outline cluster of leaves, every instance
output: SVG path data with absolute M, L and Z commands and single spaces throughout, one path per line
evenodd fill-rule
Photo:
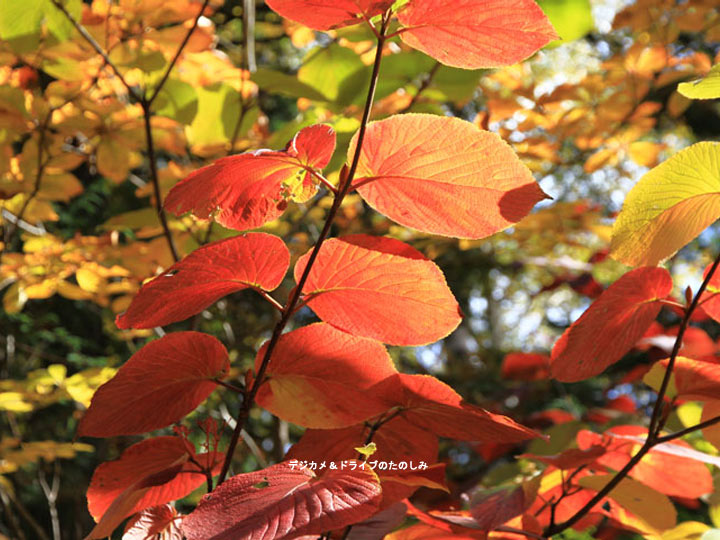
M 676 21 L 662 31 L 641 2 L 620 12 L 614 24 L 647 31 L 647 37 L 605 61 L 606 78 L 596 72 L 543 93 L 522 61 L 559 36 L 535 1 L 268 0 L 269 9 L 292 22 L 275 25 L 301 47 L 324 31 L 334 39 L 324 47 L 310 50 L 296 76 L 262 68 L 250 74 L 219 52 L 210 16 L 223 10 L 213 2 L 95 2 L 31 0 L 27 17 L 3 7 L 0 23 L 4 61 L 2 195 L 4 308 L 9 315 L 21 313 L 29 301 L 59 296 L 74 302 L 93 302 L 107 313 L 106 331 L 129 344 L 159 332 L 118 368 L 84 366 L 68 377 L 66 365 L 51 365 L 1 384 L 0 403 L 15 434 L 0 443 L 0 472 L 11 474 L 38 462 L 55 538 L 61 535 L 56 505 L 58 466 L 51 486 L 45 481 L 45 464 L 93 450 L 88 444 L 25 440 L 16 416 L 64 403 L 84 410 L 73 414 L 77 437 L 119 438 L 166 430 L 129 446 L 96 468 L 87 491 L 88 511 L 97 523 L 86 538 L 107 538 L 128 518 L 123 538 L 382 538 L 510 538 L 546 536 L 596 526 L 649 536 L 697 537 L 710 527 L 692 520 L 677 526 L 676 501 L 692 506 L 715 491 L 709 465 L 717 466 L 720 373 L 714 342 L 694 321 L 720 320 L 720 256 L 708 266 L 697 292 L 677 301 L 671 272 L 659 266 L 720 217 L 717 201 L 720 146 L 706 141 L 687 147 L 648 172 L 629 194 L 610 234 L 600 211 L 586 203 L 561 203 L 527 216 L 547 196 L 535 179 L 581 160 L 586 175 L 612 165 L 655 166 L 667 143 L 646 140 L 663 108 L 676 117 L 691 109 L 690 99 L 717 99 L 718 72 L 705 52 L 688 55 L 672 49 L 681 32 L 694 32 L 712 42 L 720 14 L 711 3 L 693 2 L 691 17 L 674 17 L 674 5 L 663 6 L 662 16 Z M 505 415 L 500 404 L 473 405 L 435 376 L 400 369 L 405 347 L 427 347 L 452 334 L 462 322 L 461 306 L 432 255 L 445 257 L 454 249 L 508 249 L 540 259 L 550 251 L 541 236 L 560 231 L 585 252 L 587 264 L 565 265 L 544 292 L 567 285 L 595 300 L 555 343 L 550 354 L 517 352 L 505 356 L 501 372 L 507 380 L 579 382 L 597 377 L 635 350 L 650 350 L 654 364 L 624 374 L 624 382 L 643 381 L 657 393 L 648 407 L 648 426 L 632 400 L 623 395 L 587 416 L 603 429 L 594 432 L 567 411 L 548 407 L 523 425 Z M 88 195 L 87 179 L 97 175 L 116 185 L 112 194 L 122 196 L 129 177 L 150 204 L 104 220 L 101 237 L 66 231 L 60 209 Z M 280 439 L 274 444 L 278 463 L 235 475 L 241 438 L 250 448 L 259 410 L 306 430 L 289 451 Z M 247 328 L 241 345 L 223 323 L 228 348 L 203 323 L 204 314 L 244 289 L 266 302 Z M 463 488 L 447 481 L 439 440 L 467 441 L 487 464 L 506 463 L 483 481 Z M 504 67 L 482 78 L 485 105 L 470 122 L 444 113 L 470 98 L 482 69 Z M 606 290 L 588 272 L 608 255 L 601 242 L 570 239 L 575 231 L 610 240 L 609 257 L 636 268 L 626 273 L 612 262 Z M 291 97 L 299 118 L 273 131 L 268 92 Z M 7 514 L 17 509 L 39 535 L 47 535 L 26 510 L 12 483 L 3 478 L 0 493 Z M 245 2 L 242 62 L 251 67 L 253 9 Z M 442 504 L 411 497 L 422 488 L 449 492 Z M 179 511 L 173 504 L 205 485 L 208 494 Z M 228 442 L 217 419 L 228 398 L 235 412 L 222 417 L 233 428 Z M 700 402 L 683 426 L 669 430 L 685 405 Z M 372 468 L 377 463 L 423 463 L 421 468 Z M 673 93 L 661 104 L 651 97 L 669 86 Z M 525 453 L 509 462 L 508 455 L 533 438 Z M 702 432 L 699 449 L 680 439 Z M 668 317 L 680 318 L 675 328 L 659 324 Z M 321 463 L 344 464 L 342 468 L 306 466 Z M 51 234 L 42 224 L 58 221 Z M 257 32 L 274 33 L 271 23 Z

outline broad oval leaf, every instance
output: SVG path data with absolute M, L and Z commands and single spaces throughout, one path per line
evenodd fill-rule
M 268 6 L 282 16 L 302 24 L 316 30 L 325 30 L 358 24 L 383 12 L 392 5 L 394 0 L 326 0 L 322 1 L 312 0 L 267 0 Z
M 553 377 L 564 382 L 575 382 L 595 376 L 622 358 L 642 336 L 655 319 L 662 306 L 660 301 L 670 294 L 673 281 L 665 268 L 645 268 L 636 269 L 625 274 L 600 295 L 578 320 L 571 325 L 556 343 L 551 354 L 550 368 Z
M 194 410 L 218 386 L 214 379 L 224 379 L 229 369 L 228 354 L 224 346 L 213 336 L 197 332 L 180 332 L 167 335 L 146 345 L 131 357 L 119 370 L 114 377 L 97 390 L 78 428 L 78 436 L 107 437 L 142 433 L 170 425 Z
M 466 402 L 449 386 L 432 376 L 399 374 L 398 378 L 401 384 L 401 392 L 397 392 L 393 387 L 389 387 L 391 395 L 395 396 L 395 403 L 402 411 L 402 417 L 411 423 L 428 430 L 440 436 L 458 440 L 500 443 L 509 443 L 518 442 L 539 436 L 539 434 L 503 415 L 491 413 L 479 407 Z
M 378 478 L 369 467 L 341 470 L 329 470 L 319 477 L 307 468 L 302 469 L 285 462 L 258 471 L 234 476 L 202 499 L 195 511 L 183 520 L 182 528 L 188 540 L 234 540 L 241 538 L 256 540 L 279 540 L 306 534 L 317 534 L 364 520 L 376 512 L 381 498 L 381 490 Z
M 666 259 L 692 240 L 720 217 L 720 142 L 701 142 L 684 149 L 645 174 L 629 193 L 613 227 L 610 255 L 616 260 L 632 266 L 653 266 Z
M 668 497 L 641 483 L 629 478 L 625 478 L 609 492 L 608 496 L 648 525 L 653 528 L 661 531 L 674 527 L 677 520 L 677 513 L 674 506 Z M 614 478 L 614 474 L 604 475 L 586 476 L 578 480 L 578 485 L 597 491 L 601 490 Z
M 514 224 L 527 215 L 536 203 L 546 197 L 529 170 L 519 159 L 513 150 L 498 135 L 480 129 L 472 123 L 456 118 L 411 113 L 395 116 L 369 124 L 362 148 L 354 186 L 365 201 L 376 210 L 399 224 L 432 234 L 473 239 L 485 238 Z M 348 161 L 354 156 L 357 134 L 351 142 L 348 152 Z
M 397 373 L 390 357 L 382 344 L 373 340 L 353 336 L 323 323 L 318 323 L 295 330 L 280 337 L 266 372 L 267 380 L 261 387 L 256 398 L 257 403 L 282 419 L 308 428 L 340 428 L 353 425 L 386 411 L 389 406 L 372 392 L 373 386 Z M 265 354 L 267 343 L 258 352 L 256 363 L 257 371 Z
M 154 538 L 158 535 L 164 540 L 182 540 L 182 534 L 179 527 L 179 520 L 182 516 L 175 508 L 170 505 L 160 505 L 146 509 L 139 513 L 132 519 L 128 520 L 122 540 L 146 540 L 149 538 Z
M 422 345 L 434 342 L 446 336 L 456 328 L 461 319 L 458 305 L 439 268 L 414 248 L 395 239 L 358 234 L 328 240 L 322 245 L 303 289 L 307 304 L 322 320 L 348 333 L 371 338 L 393 345 Z M 295 280 L 299 281 L 310 255 L 309 251 L 299 259 L 294 270 Z
M 720 98 L 720 64 L 716 64 L 711 69 L 703 78 L 694 81 L 684 82 L 678 85 L 678 92 L 684 96 L 691 99 L 711 99 Z
M 320 124 L 301 129 L 283 151 L 273 151 L 261 150 L 222 158 L 211 165 L 195 171 L 171 189 L 165 201 L 165 208 L 176 215 L 191 212 L 200 219 L 214 218 L 220 224 L 231 229 L 244 230 L 256 228 L 279 217 L 284 211 L 289 201 L 304 202 L 315 194 L 317 183 L 310 170 L 324 168 L 332 156 L 335 146 L 335 132 L 329 125 Z
M 516 484 L 501 486 L 490 489 L 484 489 L 472 494 L 470 501 L 470 512 L 480 529 L 490 531 L 517 516 L 522 514 L 528 509 L 535 499 L 540 485 L 540 475 L 532 479 Z
M 128 448 L 118 460 L 101 464 L 94 472 L 87 493 L 88 511 L 98 521 L 122 494 L 135 488 L 151 487 L 140 496 L 134 505 L 128 507 L 121 519 L 146 508 L 166 503 L 185 496 L 205 482 L 205 475 L 200 472 L 197 466 L 189 462 L 190 455 L 188 446 L 181 438 L 169 436 L 164 436 L 144 440 Z M 196 461 L 208 462 L 208 454 L 200 454 L 194 457 Z M 174 475 L 170 473 L 180 465 Z M 212 455 L 212 459 L 223 457 Z M 164 474 L 164 481 L 159 481 Z M 217 468 L 218 462 L 213 467 Z
M 197 249 L 143 286 L 127 310 L 116 318 L 118 328 L 150 328 L 180 321 L 200 312 L 228 294 L 251 287 L 267 291 L 275 289 L 281 282 L 289 266 L 290 256 L 288 249 L 280 238 L 266 233 L 248 233 L 212 243 Z
M 425 53 L 446 65 L 468 69 L 488 68 L 511 65 L 526 59 L 542 47 L 558 37 L 549 20 L 534 0 L 457 0 L 453 2 L 442 0 L 417 0 L 408 2 L 399 12 L 398 18 L 403 27 L 400 38 L 408 45 Z
M 668 388 L 670 397 L 685 400 L 714 401 L 720 397 L 720 363 L 678 356 L 675 361 L 670 384 Z M 643 380 L 655 389 L 654 381 L 661 381 L 665 374 L 670 359 L 665 359 L 656 363 Z

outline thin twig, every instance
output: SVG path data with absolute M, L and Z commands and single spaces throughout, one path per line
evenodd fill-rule
M 67 10 L 64 5 L 61 4 L 59 0 L 51 0 L 52 4 L 61 11 L 73 26 L 90 45 L 103 59 L 105 64 L 109 66 L 122 83 L 127 89 L 130 95 L 139 101 L 141 97 L 137 90 L 129 85 L 120 71 L 111 60 L 106 52 L 92 36 Z
M 681 322 L 661 386 L 659 390 L 653 410 L 646 440 L 636 454 L 616 473 L 614 477 L 571 517 L 562 523 L 548 527 L 543 534 L 548 537 L 559 533 L 575 524 L 616 487 L 655 445 L 680 437 L 686 430 L 675 433 L 672 438 L 658 436 L 664 425 L 662 413 L 664 400 L 672 374 L 675 361 L 681 347 L 684 334 L 688 326 L 693 313 L 697 307 L 699 300 L 720 264 L 720 253 L 719 253 L 689 306 L 688 306 Z M 711 419 L 716 423 L 720 419 Z
M 43 468 L 40 466 L 38 473 L 40 485 L 48 503 L 53 535 L 53 540 L 61 540 L 61 531 L 56 502 L 60 486 L 60 482 L 59 465 L 57 461 L 54 464 L 52 486 L 48 485 Z
M 221 379 L 217 378 L 212 380 L 219 385 L 224 387 L 240 395 L 244 395 L 245 393 L 245 389 L 231 384 L 224 381 Z
M 268 292 L 260 289 L 255 289 L 260 295 L 274 307 L 282 313 L 285 309 L 283 305 L 269 294 Z
M 150 109 L 150 104 L 144 100 L 141 103 L 143 111 L 147 150 L 150 170 L 150 176 L 153 187 L 156 211 L 162 226 L 165 238 L 172 256 L 175 262 L 180 260 L 167 220 L 163 207 L 160 185 L 153 139 L 151 123 L 152 113 Z
M 328 236 L 335 217 L 346 194 L 351 184 L 358 166 L 360 155 L 374 97 L 385 40 L 384 36 L 390 17 L 385 13 L 383 20 L 366 101 L 358 136 L 354 157 L 347 175 L 341 175 L 340 188 L 335 198 L 317 242 L 313 248 L 303 273 L 299 280 L 284 309 L 280 321 L 276 324 L 255 378 L 242 404 L 219 479 L 219 483 L 223 482 L 227 475 L 240 434 L 247 420 L 256 395 L 262 383 L 273 352 L 300 299 L 303 288 L 323 243 Z
M 23 517 L 33 530 L 36 537 L 41 540 L 50 540 L 50 539 L 46 532 L 39 524 L 28 510 L 11 490 L 6 490 L 0 483 L 0 493 L 4 494 L 17 510 L 21 517 Z
M 255 0 L 243 0 L 243 29 L 245 49 L 245 58 L 248 71 L 255 72 L 257 68 L 255 54 Z
M 428 73 L 423 79 L 416 92 L 413 96 L 409 104 L 396 114 L 402 114 L 409 111 L 417 102 L 424 91 L 429 87 L 441 65 L 441 63 L 436 61 L 434 65 Z
M 150 97 L 146 100 L 149 106 L 154 102 L 165 83 L 191 37 L 198 25 L 200 19 L 209 3 L 209 0 L 204 0 L 203 4 L 200 9 L 191 27 L 180 44 L 175 54 L 163 75 L 158 84 L 150 95 Z
M 662 444 L 682 437 L 693 432 L 709 427 L 716 424 L 720 423 L 720 416 L 718 416 L 708 420 L 667 435 L 658 437 L 656 439 L 656 444 Z

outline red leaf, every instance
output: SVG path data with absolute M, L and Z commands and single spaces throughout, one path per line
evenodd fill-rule
M 547 355 L 535 353 L 523 353 L 522 352 L 507 354 L 504 358 L 502 364 L 501 373 L 504 378 L 509 379 L 525 381 L 532 381 L 546 379 L 549 375 L 549 358 Z
M 177 332 L 151 342 L 134 354 L 120 369 L 112 379 L 100 387 L 94 395 L 89 408 L 83 417 L 78 428 L 78 436 L 106 437 L 142 433 L 170 425 L 194 410 L 218 385 L 213 379 L 226 377 L 229 368 L 228 353 L 223 345 L 215 338 L 209 335 L 196 332 Z
M 283 151 L 270 151 L 262 150 L 222 158 L 211 165 L 195 171 L 171 189 L 165 201 L 165 208 L 176 215 L 191 212 L 200 219 L 213 218 L 223 226 L 238 230 L 244 230 L 256 228 L 279 217 L 285 210 L 288 200 L 306 200 L 314 193 L 316 182 L 310 172 L 311 169 L 322 169 L 328 164 L 335 147 L 335 134 L 330 126 L 319 124 L 301 129 Z M 295 195 L 298 190 L 304 194 L 299 198 Z
M 182 534 L 178 524 L 181 517 L 173 507 L 169 505 L 161 505 L 146 509 L 136 515 L 133 519 L 129 520 L 122 538 L 122 540 L 146 540 L 157 537 L 155 535 L 161 535 L 162 540 L 182 540 Z
M 172 481 L 182 471 L 183 463 L 179 463 L 144 478 L 126 489 L 113 501 L 97 524 L 84 540 L 98 540 L 102 538 L 110 537 L 113 532 L 127 515 L 134 513 L 135 509 L 151 490 L 161 487 Z
M 320 428 L 340 428 L 355 424 L 386 411 L 388 407 L 387 403 L 376 397 L 372 390 L 374 385 L 397 373 L 390 357 L 382 344 L 369 339 L 352 336 L 323 323 L 318 323 L 295 330 L 280 337 L 267 370 L 268 381 L 261 386 L 256 398 L 257 403 L 282 419 L 305 427 Z M 266 350 L 267 344 L 258 351 L 256 364 L 258 370 Z
M 377 450 L 371 459 L 390 462 L 408 461 L 434 463 L 438 454 L 438 440 L 434 434 L 418 427 L 399 416 L 389 421 L 376 431 L 373 440 L 377 446 Z M 348 428 L 333 430 L 320 430 L 308 429 L 297 443 L 291 447 L 285 458 L 319 463 L 333 461 L 338 462 L 356 457 L 358 453 L 355 448 L 365 445 L 369 428 L 362 423 Z
M 332 470 L 319 477 L 308 469 L 293 469 L 286 461 L 259 471 L 234 476 L 202 499 L 196 510 L 184 519 L 182 529 L 189 540 L 234 540 L 241 538 L 256 540 L 277 540 L 305 534 L 317 534 L 364 520 L 376 512 L 381 498 L 381 489 L 377 476 L 368 468 L 342 471 Z
M 225 295 L 251 287 L 267 291 L 275 289 L 281 282 L 289 266 L 290 256 L 287 248 L 280 238 L 266 233 L 249 233 L 215 242 L 196 250 L 172 266 L 164 273 L 145 284 L 133 300 L 127 311 L 117 317 L 116 323 L 119 328 L 149 328 L 161 326 L 185 319 L 200 312 Z
M 720 395 L 720 363 L 692 359 L 678 356 L 675 361 L 672 377 L 678 398 L 688 400 L 712 401 L 717 399 Z M 663 376 L 670 360 L 665 358 L 658 363 L 663 367 L 662 372 Z
M 431 343 L 446 336 L 456 328 L 461 319 L 458 305 L 439 268 L 415 249 L 397 240 L 358 234 L 328 240 L 322 246 L 303 289 L 308 304 L 323 321 L 352 334 L 371 338 L 395 345 L 421 345 Z M 296 282 L 300 279 L 309 257 L 307 253 L 297 261 L 294 272 Z
M 505 416 L 491 413 L 481 408 L 465 402 L 452 388 L 432 376 L 399 374 L 398 376 L 402 384 L 402 393 L 396 397 L 397 406 L 402 407 L 402 416 L 411 423 L 428 430 L 440 436 L 458 440 L 488 442 L 517 442 L 540 436 L 536 432 L 517 423 Z
M 398 19 L 404 27 L 400 36 L 404 42 L 449 66 L 472 69 L 507 66 L 524 60 L 548 43 L 558 37 L 547 17 L 533 0 L 457 0 L 453 2 L 441 0 L 408 1 L 408 4 L 398 12 Z
M 144 440 L 128 448 L 118 460 L 101 464 L 94 472 L 87 494 L 89 512 L 97 520 L 104 516 L 114 503 L 115 507 L 113 517 L 118 520 L 113 529 L 125 517 L 149 507 L 166 503 L 181 498 L 190 493 L 205 482 L 205 475 L 199 472 L 198 467 L 188 461 L 190 457 L 186 443 L 178 437 L 164 436 Z M 221 455 L 198 454 L 194 459 L 200 463 L 213 461 L 215 470 L 221 465 Z M 123 500 L 115 502 L 122 495 Z
M 720 322 L 720 271 L 716 271 L 713 275 L 708 283 L 706 290 L 704 291 L 699 304 L 708 316 L 709 316 L 716 321 Z M 706 278 L 708 273 L 712 267 L 712 263 L 705 268 L 702 278 Z
M 522 454 L 516 457 L 521 458 L 536 460 L 563 470 L 574 469 L 579 467 L 588 465 L 596 461 L 597 458 L 606 452 L 606 448 L 601 445 L 593 445 L 585 449 L 571 448 L 564 451 L 559 454 L 546 456 L 531 454 Z
M 546 197 L 528 169 L 509 146 L 496 134 L 478 129 L 474 124 L 460 119 L 426 114 L 403 114 L 368 124 L 354 185 L 365 201 L 376 210 L 399 224 L 425 232 L 447 236 L 477 239 L 489 236 L 510 226 L 525 217 L 536 203 Z M 348 160 L 355 153 L 356 135 L 348 151 Z M 457 9 L 454 3 L 443 3 L 451 10 Z
M 660 301 L 672 291 L 672 280 L 666 269 L 653 267 L 642 267 L 626 273 L 605 291 L 585 312 L 577 321 L 570 326 L 556 343 L 551 354 L 551 373 L 557 379 L 564 382 L 575 382 L 595 376 L 622 358 L 644 334 L 662 308 Z
M 707 467 L 700 461 L 667 453 L 658 449 L 653 449 L 645 455 L 637 465 L 630 471 L 629 476 L 666 495 L 696 498 L 713 491 L 712 477 Z M 581 430 L 577 436 L 578 448 L 586 450 L 593 446 L 602 445 L 608 450 L 596 459 L 596 463 L 615 471 L 620 470 L 639 449 L 647 433 L 647 429 L 640 426 L 627 425 L 612 427 L 606 438 L 586 430 Z M 676 440 L 666 444 L 683 448 L 691 448 L 685 441 Z
M 385 11 L 393 4 L 393 0 L 336 0 L 332 1 L 294 0 L 268 0 L 267 5 L 283 17 L 293 20 L 316 30 L 325 30 L 358 24 L 363 21 L 363 16 L 368 19 Z
M 540 476 L 531 480 L 515 485 L 498 487 L 493 489 L 479 491 L 474 493 L 470 501 L 470 512 L 481 530 L 490 531 L 505 523 L 511 519 L 522 514 L 528 509 L 535 499 L 540 485 Z

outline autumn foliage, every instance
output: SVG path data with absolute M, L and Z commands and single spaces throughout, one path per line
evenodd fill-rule
M 537 538 L 589 530 L 608 540 L 626 532 L 649 538 L 698 538 L 719 520 L 712 472 L 720 463 L 720 347 L 709 330 L 720 318 L 720 255 L 698 257 L 704 272 L 678 272 L 673 262 L 720 217 L 720 142 L 702 141 L 676 149 L 650 138 L 661 112 L 677 120 L 699 100 L 720 99 L 720 72 L 707 51 L 717 47 L 720 10 L 711 3 L 691 0 L 688 14 L 671 2 L 640 1 L 616 13 L 614 26 L 642 36 L 594 71 L 541 84 L 527 66 L 589 32 L 572 35 L 580 11 L 590 17 L 589 3 L 524 0 L 269 0 L 229 6 L 218 1 L 32 0 L 0 7 L 0 146 L 3 314 L 8 375 L 23 314 L 56 299 L 94 308 L 94 317 L 119 351 L 78 367 L 76 355 L 0 383 L 0 406 L 11 434 L 0 440 L 0 498 L 9 524 L 0 533 L 48 535 L 26 507 L 12 476 L 36 466 L 54 540 L 66 535 L 58 501 L 61 459 L 79 463 L 94 451 L 98 457 L 83 488 L 82 538 L 195 540 Z M 486 310 L 491 323 L 501 309 L 492 282 L 502 272 L 517 278 L 504 288 L 581 299 L 549 340 L 531 340 L 521 312 L 514 324 L 528 339 L 509 348 L 495 332 L 469 346 L 478 311 Z M 639 178 L 615 213 L 582 197 L 558 192 L 556 179 L 575 165 L 575 174 L 599 182 L 613 166 Z M 71 403 L 67 440 L 27 440 L 32 426 L 17 418 Z M 102 178 L 111 212 L 95 233 L 69 208 L 73 200 L 91 196 L 94 177 Z M 453 380 L 410 355 L 453 364 L 455 346 L 464 350 L 462 367 Z M 263 65 L 294 54 L 307 50 L 292 73 Z M 707 39 L 706 52 L 678 52 L 675 41 Z M 476 269 L 489 264 L 482 274 L 484 304 L 465 289 L 478 287 Z M 48 335 L 41 318 L 23 324 Z M 675 22 L 663 31 L 655 23 L 664 17 Z M 680 506 L 698 513 L 684 520 Z

